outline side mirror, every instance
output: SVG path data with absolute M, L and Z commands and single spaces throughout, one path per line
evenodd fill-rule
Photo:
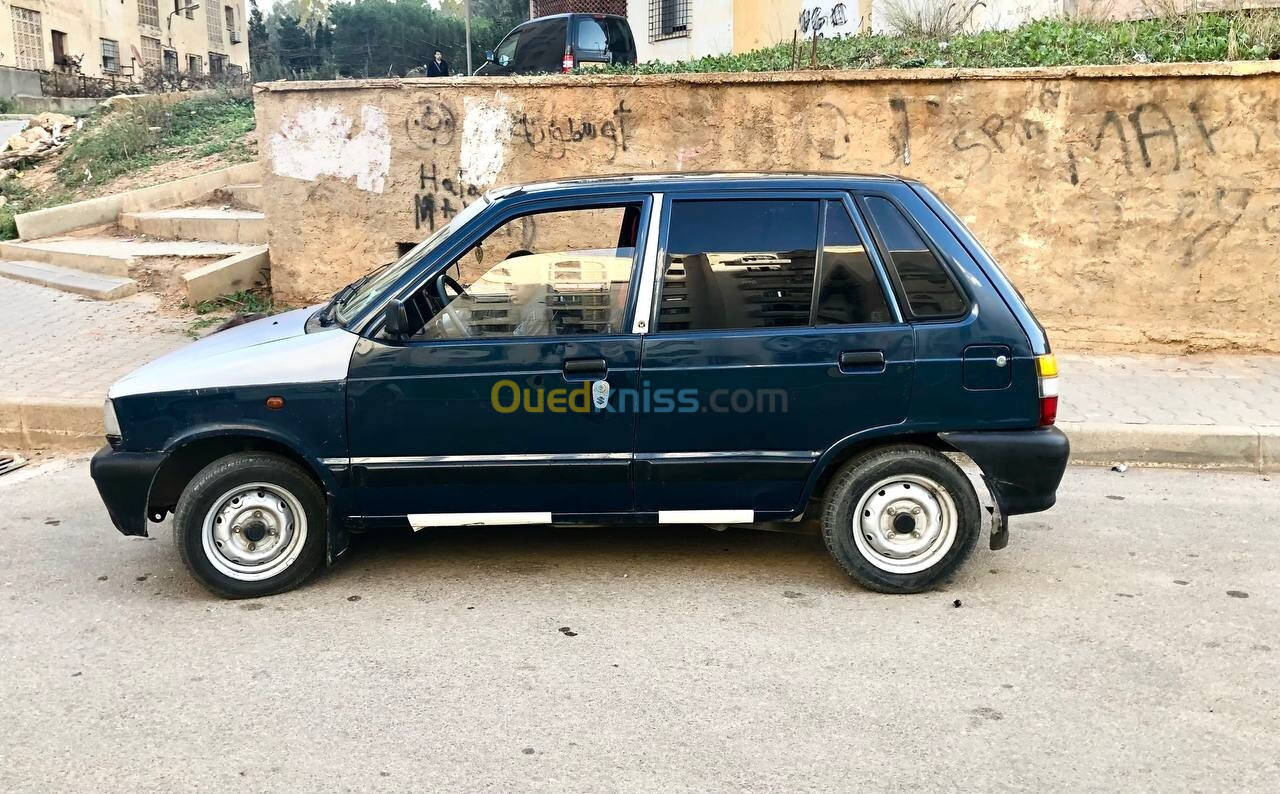
M 490 62 L 494 61 L 495 57 L 494 51 L 490 50 L 486 50 L 484 53 L 485 60 Z
M 384 313 L 384 330 L 395 338 L 399 339 L 410 333 L 408 313 L 404 301 L 400 299 L 394 299 L 385 306 Z

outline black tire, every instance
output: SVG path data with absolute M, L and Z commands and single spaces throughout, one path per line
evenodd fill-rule
M 983 528 L 979 500 L 967 476 L 957 465 L 937 451 L 917 445 L 897 445 L 868 451 L 847 463 L 832 479 L 825 493 L 822 517 L 823 536 L 830 554 L 852 579 L 865 588 L 884 593 L 914 593 L 928 590 L 959 567 L 972 551 Z M 927 497 L 933 501 L 924 501 L 923 516 L 928 519 L 933 505 L 947 513 L 947 497 L 953 509 L 954 533 L 939 530 L 937 544 L 916 559 L 892 560 L 886 555 L 876 564 L 876 545 L 893 546 L 854 527 L 856 518 L 881 527 L 884 520 L 895 526 L 887 516 L 903 511 L 898 506 Z M 887 570 L 885 565 L 913 566 L 927 563 L 924 569 L 907 572 Z M 916 479 L 891 480 L 890 493 L 877 486 L 897 477 Z M 871 509 L 878 498 L 880 505 L 889 504 L 883 513 Z M 891 536 L 912 544 L 909 532 Z M 867 500 L 861 516 L 854 516 L 865 496 Z M 926 521 L 922 534 L 928 543 L 930 524 Z M 928 483 L 938 486 L 940 493 L 933 496 Z M 912 484 L 924 489 L 911 493 Z M 906 521 L 914 529 L 915 516 Z M 908 501 L 894 501 L 895 494 Z M 943 537 L 951 537 L 949 547 Z
M 173 524 L 175 545 L 184 564 L 200 583 L 217 595 L 233 599 L 266 596 L 293 589 L 308 578 L 324 558 L 328 532 L 328 515 L 325 497 L 313 479 L 296 464 L 284 457 L 269 453 L 248 452 L 233 454 L 214 461 L 196 474 L 183 491 L 175 511 Z M 247 580 L 224 572 L 205 549 L 204 522 L 217 502 L 238 487 L 259 483 L 265 484 L 291 495 L 305 516 L 305 536 L 286 553 L 277 558 L 280 569 L 265 579 Z M 228 568 L 233 567 L 225 559 L 221 564 Z

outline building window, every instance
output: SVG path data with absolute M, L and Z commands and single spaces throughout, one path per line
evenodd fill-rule
M 15 54 L 15 61 L 18 68 L 27 69 L 41 69 L 45 67 L 44 59 L 42 25 L 40 12 L 11 5 L 11 17 L 14 34 Z
M 203 74 L 203 60 L 202 56 L 194 55 L 187 55 L 187 70 L 190 76 L 198 76 Z
M 210 48 L 213 51 L 221 52 L 223 49 L 223 31 L 221 15 L 218 11 L 218 7 L 214 4 L 206 5 L 206 18 L 208 39 Z
M 139 24 L 157 29 L 160 27 L 159 16 L 159 0 L 138 0 L 138 10 Z
M 67 57 L 67 35 L 64 31 L 52 30 L 51 35 L 53 54 L 54 65 L 68 65 Z
M 178 53 L 174 50 L 165 49 L 163 53 L 163 69 L 166 74 L 176 74 L 178 70 Z
M 194 14 L 197 4 L 192 0 L 175 0 L 175 12 L 182 11 L 186 19 L 194 19 Z
M 234 32 L 235 30 L 235 12 L 233 6 L 224 6 L 225 22 L 227 31 Z
M 159 39 L 143 36 L 141 39 L 141 54 L 143 64 L 147 66 L 155 66 L 161 63 L 162 52 L 161 43 Z
M 654 42 L 667 39 L 689 36 L 690 0 L 650 0 L 649 17 L 649 41 Z
M 106 39 L 101 39 L 102 69 L 103 73 L 115 74 L 120 72 L 119 48 L 118 41 Z
M 209 52 L 209 71 L 210 75 L 222 75 L 226 72 L 227 55 Z

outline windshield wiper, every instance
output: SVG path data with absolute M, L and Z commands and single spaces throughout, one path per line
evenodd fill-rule
M 336 311 L 344 305 L 359 288 L 374 276 L 386 268 L 391 263 L 387 263 L 367 273 L 338 291 L 330 300 L 321 311 L 319 319 L 322 326 L 327 327 L 337 322 L 335 315 Z

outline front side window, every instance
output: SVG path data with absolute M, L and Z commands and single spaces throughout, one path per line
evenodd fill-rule
M 515 55 L 521 36 L 521 30 L 518 29 L 513 32 L 500 43 L 495 53 L 494 60 L 500 66 L 505 68 L 513 65 L 515 59 Z
M 693 200 L 672 202 L 657 331 L 675 331 L 770 328 L 808 326 L 818 244 L 819 200 Z
M 967 309 L 966 299 L 948 272 L 916 230 L 894 203 L 883 197 L 867 196 L 864 203 L 887 249 L 890 269 L 896 276 L 912 315 L 920 319 L 932 319 L 958 316 Z
M 119 51 L 118 42 L 113 40 L 105 39 L 101 39 L 102 70 L 106 73 L 118 73 L 120 70 Z
M 886 323 L 892 320 L 886 297 L 864 244 L 844 205 L 837 201 L 827 201 L 826 205 L 824 238 L 818 292 L 814 307 L 814 325 L 839 325 Z
M 551 337 L 621 333 L 624 326 L 642 208 L 639 203 L 616 206 L 567 209 L 535 213 L 508 220 L 486 235 L 413 298 L 414 310 L 430 317 L 414 338 L 420 340 L 437 339 Z

